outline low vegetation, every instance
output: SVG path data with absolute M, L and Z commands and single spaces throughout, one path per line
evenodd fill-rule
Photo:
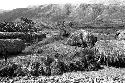
M 0 52 L 5 58 L 9 58 L 8 59 L 5 63 L 1 58 L 0 63 L 0 77 L 4 78 L 8 77 L 11 78 L 15 77 L 34 76 L 36 77 L 41 76 L 48 76 L 63 75 L 64 73 L 80 71 L 96 71 L 102 68 L 102 65 L 120 67 L 124 67 L 125 61 L 124 55 L 125 49 L 124 51 L 125 45 L 125 40 L 116 40 L 115 37 L 114 33 L 102 33 L 87 30 L 79 29 L 71 29 L 71 31 L 68 30 L 70 29 L 66 29 L 67 27 L 63 25 L 62 27 L 55 31 L 54 30 L 46 32 L 40 31 L 35 30 L 37 29 L 31 30 L 34 28 L 30 29 L 25 30 L 22 28 L 27 28 L 24 26 L 22 26 L 21 30 L 14 32 L 10 30 L 5 29 L 5 31 L 1 32 L 0 33 Z M 32 20 L 24 19 L 26 18 L 20 18 L 22 19 L 18 21 L 27 25 L 34 24 L 33 22 L 32 24 Z M 7 25 L 10 29 L 14 27 L 12 30 L 15 30 L 15 24 L 13 26 Z M 17 55 L 13 57 L 9 57 L 14 54 Z M 29 46 L 26 46 L 26 43 L 30 43 Z M 5 28 L 6 24 L 3 28 Z
M 17 54 L 16 55 L 20 53 L 24 50 L 26 46 L 24 42 L 20 39 L 0 39 L 0 54 L 3 56 L 0 56 L 1 57 L 5 56 L 3 57 L 8 58 L 6 57 L 13 54 Z
M 102 40 L 98 41 L 95 45 L 95 49 L 96 48 L 98 52 L 98 56 L 99 56 L 101 62 L 107 64 L 108 65 L 120 67 L 121 66 L 122 67 L 123 66 L 124 67 L 125 62 L 124 64 L 125 61 L 124 57 L 125 51 L 124 47 L 125 45 L 125 41 L 123 40 Z

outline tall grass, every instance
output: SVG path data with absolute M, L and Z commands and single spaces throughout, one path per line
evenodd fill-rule
M 105 64 L 119 67 L 121 66 L 125 66 L 125 40 L 102 40 L 98 41 L 95 45 L 96 50 L 97 48 L 98 54 L 96 55 L 99 55 L 100 61 Z

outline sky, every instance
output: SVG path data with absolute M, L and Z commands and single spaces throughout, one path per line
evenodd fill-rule
M 37 5 L 50 4 L 61 4 L 70 3 L 74 4 L 85 3 L 91 3 L 89 4 L 94 3 L 106 3 L 106 4 L 110 3 L 114 3 L 115 1 L 115 3 L 122 2 L 124 1 L 125 3 L 125 0 L 1 0 L 0 3 L 0 9 L 6 10 L 10 10 L 18 8 L 23 8 L 28 7 L 33 5 Z

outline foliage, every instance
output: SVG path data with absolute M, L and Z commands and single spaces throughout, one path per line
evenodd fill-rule
M 33 26 L 36 24 L 31 20 L 27 18 L 23 17 L 22 17 L 15 22 L 1 22 L 0 25 L 0 31 L 3 32 L 33 32 L 37 31 L 37 28 Z
M 69 45 L 73 46 L 77 46 L 85 48 L 86 47 L 93 47 L 96 41 L 97 41 L 97 37 L 96 37 L 87 31 L 82 29 L 76 31 L 72 33 L 71 34 L 69 38 L 68 38 L 66 43 Z
M 14 77 L 22 74 L 19 74 L 19 71 L 21 71 L 21 66 L 14 64 L 9 64 L 4 67 L 0 69 L 0 76 L 3 77 Z
M 4 56 L 5 60 L 11 55 L 14 54 L 12 55 L 17 54 L 15 55 L 22 53 L 22 52 L 25 48 L 25 43 L 20 39 L 0 39 L 0 47 L 1 45 L 0 50 L 0 54 L 3 56 L 0 56 L 0 57 Z
M 31 65 L 31 69 L 30 74 L 34 76 L 44 75 L 44 71 L 42 66 L 40 65 L 43 65 L 39 62 L 33 62 Z

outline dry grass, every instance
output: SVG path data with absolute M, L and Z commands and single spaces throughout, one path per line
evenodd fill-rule
M 100 71 L 93 71 L 100 69 L 100 63 L 97 62 L 105 63 L 105 65 L 108 61 L 108 65 L 117 66 L 119 67 L 125 64 L 124 55 L 124 51 L 125 41 L 123 40 L 105 40 L 107 41 L 102 40 L 97 42 L 95 46 L 96 50 L 93 48 L 83 48 L 75 46 L 66 45 L 62 42 L 59 42 L 63 40 L 59 37 L 61 36 L 56 36 L 48 38 L 47 38 L 40 42 L 29 47 L 30 48 L 25 49 L 26 51 L 32 53 L 32 54 L 24 56 L 16 56 L 18 57 L 9 58 L 8 63 L 12 63 L 11 65 L 5 64 L 1 61 L 0 62 L 1 63 L 0 68 L 0 72 L 2 72 L 6 71 L 8 73 L 2 73 L 4 74 L 3 77 L 11 77 L 19 76 L 22 78 L 30 76 L 30 77 L 35 76 L 36 80 L 40 75 L 42 78 L 38 79 L 40 83 L 41 82 L 40 79 L 47 77 L 45 76 L 49 76 L 47 80 L 51 80 L 49 77 L 59 75 L 57 76 L 61 78 L 55 81 L 57 81 L 71 83 L 72 80 L 76 82 L 79 80 L 84 80 L 90 78 L 91 82 L 93 82 L 96 78 L 103 79 L 103 78 L 98 77 L 101 76 L 102 72 L 106 74 L 104 78 L 104 79 L 109 76 L 110 76 L 109 71 L 108 73 L 106 72 L 111 70 L 103 70 L 105 71 L 98 70 Z M 10 71 L 15 72 L 13 76 L 11 76 L 11 73 L 7 71 L 12 70 Z M 74 72 L 82 71 L 82 76 L 80 73 L 80 75 Z M 72 78 L 75 77 L 75 79 L 69 79 L 68 77 Z M 110 80 L 113 80 L 114 82 L 115 77 L 114 77 Z M 14 70 L 13 66 L 17 67 Z M 67 78 L 67 80 L 65 80 L 62 78 Z M 98 58 L 98 56 L 100 58 L 100 62 Z M 88 71 L 92 71 L 91 73 Z M 112 70 L 113 72 L 115 69 Z M 61 79 L 64 81 L 59 80 Z
M 108 64 L 112 64 L 110 65 L 114 66 L 112 65 L 116 66 L 114 65 L 119 66 L 124 66 L 125 62 L 125 57 L 124 59 L 125 55 L 125 41 L 123 40 L 101 40 L 97 42 L 95 46 L 95 47 L 98 51 L 99 54 L 98 54 L 100 58 L 100 60 L 103 60 L 101 61 Z
M 66 72 L 79 71 L 97 70 L 101 67 L 100 66 L 96 61 L 94 57 L 94 50 L 90 49 L 84 49 L 77 47 L 73 46 L 65 45 L 60 42 L 53 42 L 55 43 L 48 44 L 41 47 L 37 48 L 38 51 L 42 50 L 42 52 L 36 53 L 38 54 L 24 56 L 20 56 L 11 58 L 7 61 L 10 63 L 11 62 L 17 65 L 19 65 L 21 66 L 21 70 L 25 70 L 23 71 L 19 71 L 24 73 L 24 76 L 30 75 L 33 76 L 43 76 L 58 75 L 62 74 Z M 6 68 L 5 69 L 1 69 L 0 71 L 4 71 Z M 28 71 L 27 75 L 26 73 L 25 75 L 25 71 Z M 14 69 L 11 70 L 15 71 Z M 8 65 L 7 66 L 8 68 Z
M 22 52 L 31 54 L 35 52 L 36 52 L 36 50 L 40 47 L 42 47 L 48 44 L 50 44 L 57 41 L 61 41 L 63 39 L 59 36 L 51 36 L 53 37 L 46 38 L 41 41 L 37 42 L 36 43 L 31 45 L 31 46 L 26 47 L 24 51 Z

